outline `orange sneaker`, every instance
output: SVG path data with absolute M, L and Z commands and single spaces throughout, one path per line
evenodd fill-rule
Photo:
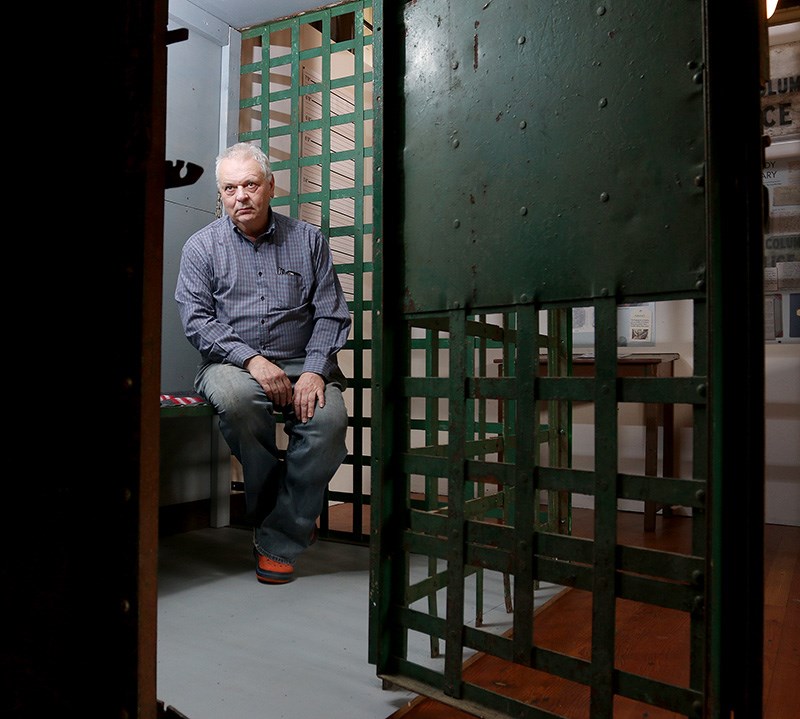
M 280 584 L 287 583 L 293 580 L 293 565 L 266 557 L 254 550 L 257 559 L 256 570 L 257 579 L 260 583 L 273 584 Z

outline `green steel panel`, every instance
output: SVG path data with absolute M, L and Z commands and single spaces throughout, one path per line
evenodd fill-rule
M 646 293 L 692 291 L 705 273 L 703 65 L 701 3 L 669 1 L 553 4 L 513 0 L 431 0 L 406 4 L 404 233 L 414 240 L 405 246 L 406 309 L 426 312 L 455 306 L 477 308 L 529 301 L 596 297 L 603 293 L 632 297 Z
M 756 83 L 744 60 L 756 45 L 756 6 L 731 8 L 720 0 L 544 3 L 518 0 L 419 0 L 376 5 L 376 149 L 375 296 L 370 615 L 370 659 L 382 678 L 483 717 L 557 717 L 560 707 L 515 699 L 502 685 L 488 689 L 465 679 L 462 664 L 469 649 L 484 652 L 572 683 L 587 694 L 591 719 L 612 716 L 620 698 L 691 717 L 754 715 L 760 708 L 756 656 L 761 617 L 754 594 L 737 592 L 734 556 L 720 547 L 726 542 L 744 553 L 749 571 L 757 573 L 762 511 L 750 518 L 740 494 L 758 510 L 763 481 L 756 411 L 733 421 L 738 393 L 753 410 L 760 393 L 740 384 L 724 359 L 734 348 L 735 323 L 720 307 L 754 309 L 742 296 L 760 293 L 758 130 L 724 143 L 710 129 L 749 124 L 733 117 L 745 105 L 757 119 L 758 100 L 724 74 L 733 65 Z M 618 377 L 616 317 L 621 302 L 691 300 L 694 363 L 690 377 Z M 618 664 L 617 610 L 623 600 L 686 614 L 688 622 L 687 682 L 635 675 Z M 619 416 L 623 404 L 686 406 L 691 414 L 691 468 L 646 460 L 644 475 L 621 470 Z M 534 644 L 534 594 L 541 582 L 591 592 L 591 652 L 588 659 L 559 654 Z M 621 544 L 617 532 L 618 502 L 627 499 L 691 508 L 692 546 L 677 554 Z M 595 311 L 594 377 L 572 377 L 571 308 Z M 481 620 L 488 571 L 515 585 L 505 598 L 513 629 L 510 639 L 486 632 Z M 572 411 L 579 404 L 592 406 L 594 430 L 594 467 L 572 468 Z M 570 537 L 570 492 L 592 496 L 594 516 L 591 538 Z M 739 618 L 747 619 L 749 655 L 737 660 L 733 644 Z M 737 468 L 735 445 L 725 452 L 722 436 L 736 437 L 749 462 Z M 763 338 L 755 315 L 742 317 L 750 342 Z M 468 584 L 476 585 L 474 621 L 467 615 Z M 747 371 L 760 380 L 758 360 L 748 352 Z M 419 656 L 418 635 L 424 635 L 430 656 Z

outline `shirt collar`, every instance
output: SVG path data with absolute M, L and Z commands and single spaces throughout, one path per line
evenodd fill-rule
M 276 226 L 275 219 L 275 214 L 270 206 L 269 211 L 267 228 L 260 236 L 256 238 L 256 244 L 261 244 L 266 242 L 270 242 L 273 240 Z M 249 242 L 250 241 L 233 222 L 230 216 L 226 214 L 226 219 L 233 230 L 242 240 Z

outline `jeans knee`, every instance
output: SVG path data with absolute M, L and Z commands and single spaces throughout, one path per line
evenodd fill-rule
M 319 419 L 320 431 L 333 437 L 340 438 L 344 438 L 348 424 L 348 414 L 343 402 L 339 403 L 335 402 L 328 402 L 315 416 L 319 415 Z

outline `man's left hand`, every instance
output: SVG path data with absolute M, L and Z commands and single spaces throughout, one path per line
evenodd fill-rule
M 312 372 L 304 372 L 298 379 L 294 386 L 293 399 L 293 405 L 296 417 L 305 423 L 314 415 L 317 402 L 321 408 L 325 403 L 325 380 L 319 375 Z

